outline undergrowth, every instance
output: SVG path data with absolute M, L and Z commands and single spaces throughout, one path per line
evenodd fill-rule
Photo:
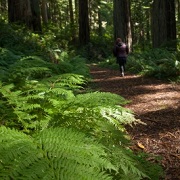
M 124 179 L 158 179 L 162 174 L 162 169 L 158 164 L 150 163 L 145 157 L 134 154 L 129 148 L 131 141 L 125 129 L 125 124 L 133 125 L 141 122 L 135 118 L 133 112 L 123 107 L 128 101 L 116 94 L 101 92 L 86 92 L 87 83 L 90 77 L 89 70 L 86 65 L 86 59 L 83 58 L 60 48 L 56 47 L 56 41 L 53 45 L 53 40 L 49 37 L 52 40 L 53 48 L 45 43 L 49 36 L 40 37 L 39 35 L 24 33 L 20 30 L 16 29 L 16 34 L 13 34 L 12 26 L 8 28 L 7 34 L 3 28 L 0 31 L 3 36 L 2 40 L 4 44 L 0 44 L 0 115 L 1 113 L 0 122 L 0 178 L 5 179 L 83 179 Z M 24 44 L 32 43 L 34 45 L 30 52 Z M 18 43 L 14 49 L 14 43 Z M 46 50 L 41 50 L 43 46 Z
M 127 61 L 126 68 L 128 72 L 139 74 L 145 76 L 154 77 L 158 79 L 163 79 L 177 81 L 180 79 L 180 53 L 179 51 L 175 52 L 171 52 L 167 50 L 163 49 L 153 49 L 151 50 L 145 51 L 141 53 L 132 53 L 128 55 Z M 116 64 L 116 62 L 115 57 L 109 57 L 109 58 L 98 64 L 102 67 L 106 67 L 119 70 L 118 64 Z

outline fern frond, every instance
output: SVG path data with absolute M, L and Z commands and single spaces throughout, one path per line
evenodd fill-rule
M 53 73 L 52 72 L 50 68 L 48 67 L 50 67 L 49 63 L 45 62 L 44 60 L 39 57 L 33 56 L 27 56 L 15 61 L 15 63 L 14 63 L 8 67 L 6 81 L 10 82 L 11 83 L 15 83 L 22 86 L 27 79 L 31 79 L 30 80 L 35 78 L 37 79 L 41 79 L 44 77 L 48 76 Z
M 61 87 L 59 88 L 71 89 L 71 90 L 75 89 L 79 89 L 83 87 L 83 86 L 86 82 L 85 78 L 82 75 L 72 74 L 67 73 L 69 74 L 53 75 L 53 76 L 48 78 L 44 78 L 41 82 L 41 83 L 46 85 L 47 87 L 49 86 L 51 88 L 57 88 Z
M 97 119 L 101 116 L 102 117 L 101 113 L 99 112 L 104 108 L 111 108 L 118 104 L 125 104 L 129 101 L 127 101 L 122 97 L 115 94 L 108 93 L 94 92 L 96 93 L 92 93 L 80 94 L 76 96 L 69 99 L 59 111 L 63 116 L 64 113 L 65 117 L 69 112 L 70 118 L 73 113 L 77 113 L 78 115 L 77 114 L 74 118 L 78 117 L 80 119 L 93 119 L 93 118 Z M 68 118 L 67 118 L 65 119 L 70 119 Z
M 150 179 L 150 177 L 148 177 L 143 168 L 144 164 L 139 163 L 136 157 L 133 153 L 132 151 L 127 148 L 119 148 L 118 146 L 114 146 L 113 148 L 109 146 L 109 148 L 113 150 L 113 155 L 112 153 L 110 154 L 112 161 L 118 168 L 119 166 L 119 171 L 116 175 L 116 178 L 119 179 L 127 179 L 131 180 L 128 178 L 132 177 L 135 179 Z M 153 167 L 148 167 L 151 168 Z M 118 158 L 118 162 L 117 160 Z M 144 162 L 145 164 L 145 161 Z
M 134 118 L 134 116 L 132 113 L 126 109 L 116 104 L 124 104 L 128 102 L 120 96 L 114 94 L 108 93 L 102 93 L 96 92 L 94 93 L 90 93 L 78 95 L 70 99 L 61 106 L 50 122 L 49 126 L 58 127 L 56 126 L 72 127 L 76 128 L 84 132 L 88 133 L 93 134 L 101 139 L 106 139 L 107 143 L 112 137 L 112 141 L 118 143 L 117 138 L 119 133 L 119 139 L 125 142 L 123 136 L 123 131 L 125 130 L 123 126 L 125 124 L 131 124 L 139 122 Z
M 81 106 L 91 107 L 94 106 L 92 107 L 99 106 L 105 106 L 112 105 L 110 106 L 117 105 L 124 105 L 128 103 L 129 101 L 124 99 L 123 97 L 116 94 L 105 92 L 94 92 L 92 93 L 80 94 L 76 96 L 76 101 L 73 103 L 81 104 Z
M 116 126 L 118 126 L 119 123 L 124 125 L 129 124 L 129 125 L 142 123 L 142 122 L 134 117 L 133 112 L 132 112 L 129 110 L 120 106 L 114 106 L 114 108 L 112 107 L 106 108 L 108 107 L 102 108 L 101 109 L 101 113 L 104 118 L 108 120 L 113 124 Z
M 1 142 L 0 151 L 0 178 L 9 179 L 7 178 L 20 179 L 61 179 L 69 179 L 90 180 L 88 179 L 97 180 L 108 180 L 112 179 L 110 175 L 106 173 L 106 169 L 112 170 L 116 170 L 115 166 L 107 159 L 107 155 L 104 150 L 104 147 L 93 140 L 87 137 L 83 134 L 71 130 L 59 128 L 52 129 L 48 129 L 38 134 L 33 138 L 17 131 L 8 129 L 4 127 L 0 127 L 0 144 Z

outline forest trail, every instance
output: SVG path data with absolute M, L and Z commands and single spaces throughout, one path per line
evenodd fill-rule
M 121 78 L 119 71 L 99 67 L 95 65 L 90 65 L 90 71 L 92 78 L 93 88 L 99 91 L 115 93 L 131 101 L 130 103 L 125 106 L 126 107 L 134 112 L 137 119 L 139 119 L 147 125 L 138 124 L 132 127 L 127 127 L 127 130 L 133 140 L 133 144 L 132 148 L 135 150 L 139 150 L 153 154 L 162 156 L 161 164 L 162 164 L 165 170 L 166 175 L 164 180 L 180 180 L 180 85 L 170 83 L 159 80 L 152 78 L 147 78 L 136 75 L 128 74 Z

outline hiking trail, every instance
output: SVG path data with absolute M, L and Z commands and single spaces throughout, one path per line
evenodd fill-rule
M 116 70 L 112 70 L 104 68 L 101 68 L 96 65 L 90 65 L 90 73 L 92 77 L 93 88 L 99 91 L 104 92 L 109 92 L 114 93 L 120 95 L 131 102 L 125 106 L 127 108 L 133 111 L 136 118 L 141 120 L 143 122 L 147 124 L 145 125 L 139 124 L 132 127 L 127 127 L 127 130 L 130 135 L 132 139 L 133 145 L 133 150 L 142 151 L 156 155 L 160 155 L 162 158 L 161 163 L 165 170 L 166 175 L 164 180 L 180 180 L 180 85 L 155 79 L 156 78 L 148 78 L 137 75 L 134 75 L 126 73 L 124 77 L 120 77 L 120 72 Z

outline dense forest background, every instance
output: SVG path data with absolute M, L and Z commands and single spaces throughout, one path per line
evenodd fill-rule
M 163 178 L 163 170 L 158 161 L 159 157 L 152 157 L 148 154 L 133 152 L 130 148 L 130 140 L 124 125 L 132 125 L 141 122 L 135 118 L 133 112 L 123 107 L 128 101 L 116 94 L 101 92 L 95 92 L 89 87 L 91 80 L 88 65 L 94 63 L 111 68 L 118 68 L 112 53 L 115 38 L 120 37 L 128 44 L 130 51 L 128 59 L 127 70 L 132 73 L 136 73 L 146 76 L 152 76 L 159 79 L 171 80 L 177 84 L 180 80 L 180 45 L 179 41 L 180 31 L 180 0 L 154 0 L 150 1 L 120 0 L 67 0 L 0 0 L 0 116 L 0 179 L 75 179 L 114 179 L 158 179 Z M 153 162 L 148 160 L 153 158 Z

